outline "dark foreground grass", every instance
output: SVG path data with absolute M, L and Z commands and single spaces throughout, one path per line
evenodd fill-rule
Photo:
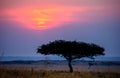
M 118 72 L 107 71 L 103 72 L 102 70 L 102 72 L 98 71 L 79 71 L 81 72 L 77 71 L 76 71 L 72 73 L 70 73 L 66 71 L 57 71 L 47 70 L 49 71 L 42 70 L 38 70 L 30 69 L 32 70 L 22 69 L 9 69 L 1 68 L 0 71 L 0 78 L 120 78 L 120 73 Z

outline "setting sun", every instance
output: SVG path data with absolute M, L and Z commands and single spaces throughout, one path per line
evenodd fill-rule
M 95 11 L 100 9 L 102 8 L 97 7 L 97 9 L 93 7 L 92 8 L 86 7 L 80 7 L 70 6 L 66 6 L 62 7 L 64 6 L 50 5 L 52 6 L 35 6 L 20 8 L 15 8 L 11 9 L 3 10 L 2 16 L 6 16 L 8 17 L 3 19 L 8 20 L 10 20 L 16 22 L 20 22 L 18 23 L 23 24 L 24 28 L 35 30 L 44 30 L 54 28 L 65 26 L 66 24 L 74 22 L 75 24 L 75 22 L 80 23 L 92 22 L 93 19 L 93 21 L 97 18 L 101 18 L 103 17 L 101 13 L 97 15 L 101 15 L 102 16 L 89 15 L 88 14 L 89 10 L 90 12 L 94 10 L 95 10 Z
M 43 12 L 39 10 L 35 10 L 31 13 L 33 13 L 33 20 L 32 18 L 33 22 L 35 22 L 38 28 L 41 29 L 46 29 L 47 27 L 46 28 L 47 23 L 53 18 L 50 18 L 50 16 Z
M 9 17 L 5 19 L 9 20 L 16 21 L 22 24 L 24 24 L 24 27 L 27 28 L 31 29 L 40 30 L 48 29 L 58 27 L 67 22 L 75 21 L 74 17 L 72 16 L 74 16 L 74 12 L 79 10 L 77 8 L 71 9 L 69 9 L 73 7 L 69 7 L 55 6 L 50 6 L 48 7 L 31 7 L 21 8 L 13 9 L 5 10 L 3 13 L 3 15 L 7 15 Z

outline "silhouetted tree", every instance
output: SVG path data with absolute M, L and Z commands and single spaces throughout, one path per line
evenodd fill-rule
M 73 72 L 73 69 L 71 63 L 73 59 L 75 59 L 85 57 L 93 58 L 94 56 L 103 55 L 104 55 L 104 48 L 101 47 L 95 44 L 91 43 L 91 44 L 83 42 L 71 41 L 60 40 L 56 40 L 52 42 L 50 42 L 47 44 L 43 44 L 42 46 L 38 47 L 37 52 L 38 53 L 40 53 L 46 55 L 50 55 L 50 54 L 54 55 L 58 55 L 62 56 L 67 59 L 70 70 L 70 72 Z

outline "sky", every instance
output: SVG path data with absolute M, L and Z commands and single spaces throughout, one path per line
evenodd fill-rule
M 38 56 L 41 54 L 37 54 L 37 47 L 41 45 L 50 42 L 48 41 L 61 40 L 73 40 L 80 41 L 97 44 L 105 48 L 105 56 L 109 56 L 120 57 L 120 9 L 119 11 L 120 4 L 120 0 L 0 0 L 0 54 L 4 53 L 5 56 Z

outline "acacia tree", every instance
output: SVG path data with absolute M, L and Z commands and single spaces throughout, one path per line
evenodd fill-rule
M 46 55 L 51 55 L 49 54 L 62 56 L 68 61 L 68 65 L 70 69 L 70 72 L 73 72 L 73 69 L 71 64 L 72 60 L 80 58 L 85 57 L 93 58 L 94 56 L 103 55 L 104 55 L 104 48 L 101 47 L 95 44 L 91 43 L 92 44 L 83 42 L 71 41 L 60 40 L 56 40 L 52 42 L 50 42 L 47 44 L 43 44 L 42 46 L 38 47 L 37 52 L 38 53 L 40 53 Z

